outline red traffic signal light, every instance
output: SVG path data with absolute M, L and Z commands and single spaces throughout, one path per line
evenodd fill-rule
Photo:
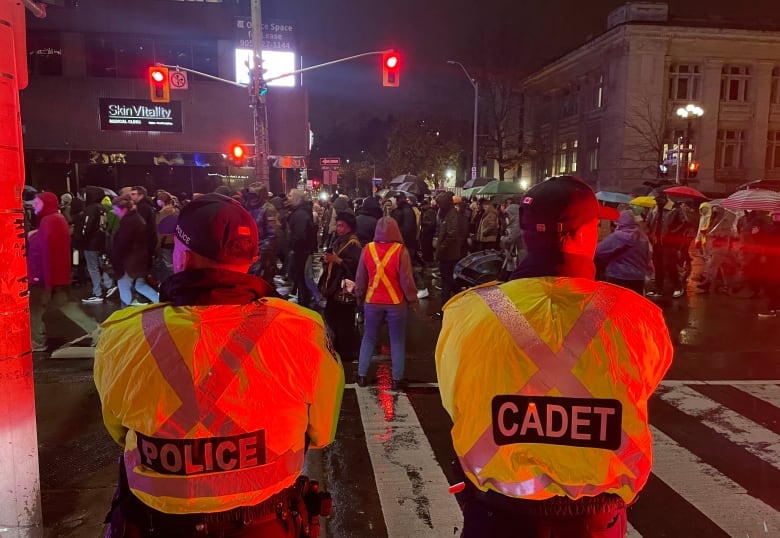
M 152 102 L 170 102 L 170 94 L 169 75 L 168 68 L 164 67 L 153 66 L 148 68 L 148 75 L 150 86 L 150 97 Z
M 400 80 L 400 59 L 398 54 L 394 52 L 383 53 L 382 64 L 383 82 L 383 86 L 388 87 L 398 87 Z
M 230 146 L 229 153 L 229 157 L 233 164 L 237 166 L 242 166 L 245 164 L 246 154 L 246 148 L 242 144 L 236 143 Z
M 691 161 L 688 165 L 687 169 L 688 171 L 688 178 L 695 178 L 697 175 L 700 165 L 701 164 L 697 161 Z

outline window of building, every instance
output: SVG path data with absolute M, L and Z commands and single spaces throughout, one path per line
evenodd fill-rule
M 30 32 L 27 37 L 28 65 L 28 70 L 30 75 L 51 76 L 62 76 L 62 51 L 60 35 L 56 33 Z
M 769 131 L 768 136 L 766 159 L 766 169 L 780 169 L 780 131 Z
M 780 104 L 780 68 L 774 68 L 772 72 L 771 97 L 771 104 Z
M 593 144 L 589 152 L 589 171 L 597 171 L 599 167 L 599 154 L 600 136 L 596 136 L 593 141 Z
M 722 70 L 721 87 L 721 100 L 732 102 L 744 102 L 748 101 L 749 93 L 749 84 L 751 76 L 750 68 L 746 66 L 724 66 Z
M 577 172 L 577 164 L 578 144 L 578 140 L 574 140 L 572 143 L 572 148 L 569 161 L 570 163 L 570 171 L 573 173 Z
M 579 111 L 578 102 L 578 91 L 567 91 L 562 95 L 561 108 L 561 118 L 568 118 L 577 115 Z
M 567 150 L 568 146 L 567 143 L 562 143 L 560 146 L 559 159 L 558 174 L 567 174 L 567 156 L 568 158 Z
M 151 39 L 139 38 L 120 38 L 115 40 L 116 46 L 117 70 L 117 77 L 122 78 L 139 78 L 144 79 L 147 75 L 148 67 L 154 65 L 154 43 Z
M 693 64 L 671 64 L 669 78 L 669 98 L 673 100 L 678 100 L 687 101 L 699 99 L 701 74 L 699 65 Z
M 597 83 L 595 97 L 595 108 L 602 108 L 603 104 L 604 92 L 604 76 L 600 75 Z
M 201 40 L 192 42 L 192 68 L 198 71 L 215 76 L 219 76 L 218 63 L 217 41 L 208 40 Z M 197 78 L 205 78 L 203 77 L 196 77 Z
M 742 168 L 743 164 L 743 155 L 746 142 L 745 130 L 718 130 L 718 134 L 716 150 L 716 167 L 722 169 L 735 169 Z
M 91 77 L 116 77 L 116 51 L 113 39 L 99 36 L 90 36 L 85 39 L 86 59 L 87 75 Z

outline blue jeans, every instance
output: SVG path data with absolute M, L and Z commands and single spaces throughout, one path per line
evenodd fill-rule
M 364 334 L 362 339 L 359 357 L 358 375 L 363 376 L 367 375 L 371 358 L 377 341 L 382 322 L 386 319 L 388 323 L 390 341 L 392 365 L 392 376 L 395 381 L 403 379 L 405 363 L 405 335 L 408 305 L 405 301 L 397 305 L 375 304 L 364 304 Z
M 103 288 L 110 288 L 113 284 L 111 277 L 106 273 L 101 271 L 100 261 L 101 253 L 98 251 L 85 250 L 83 251 L 88 273 L 90 277 L 93 289 L 92 295 L 95 297 L 103 297 Z
M 132 291 L 133 286 L 137 292 L 147 298 L 153 303 L 159 302 L 159 295 L 146 281 L 143 277 L 136 278 L 132 277 L 126 273 L 117 281 L 122 307 L 132 304 Z

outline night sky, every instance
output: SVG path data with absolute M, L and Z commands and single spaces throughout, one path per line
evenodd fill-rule
M 527 73 L 605 31 L 608 12 L 626 2 L 622 0 L 330 0 L 263 0 L 264 16 L 292 20 L 297 24 L 299 48 L 306 66 L 367 51 L 395 48 L 401 53 L 402 67 L 400 88 L 382 88 L 381 83 L 380 56 L 370 57 L 308 73 L 303 80 L 310 92 L 310 115 L 315 132 L 328 132 L 339 124 L 351 125 L 373 117 L 383 118 L 390 114 L 424 113 L 447 114 L 457 120 L 471 121 L 474 90 L 459 67 L 446 64 L 447 59 L 461 60 L 473 76 L 489 64 L 498 69 L 513 69 Z M 696 18 L 719 17 L 780 24 L 780 4 L 775 0 L 670 0 L 671 16 L 678 18 Z

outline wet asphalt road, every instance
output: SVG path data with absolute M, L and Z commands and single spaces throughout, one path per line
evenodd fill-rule
M 369 374 L 376 384 L 368 389 L 346 388 L 336 443 L 324 451 L 309 453 L 308 470 L 325 484 L 334 497 L 335 510 L 326 527 L 327 536 L 452 536 L 459 524 L 446 493 L 446 481 L 452 479 L 449 463 L 454 457 L 449 438 L 450 422 L 438 399 L 433 354 L 440 324 L 427 316 L 437 309 L 436 299 L 422 301 L 424 311 L 410 319 L 408 331 L 407 377 L 412 385 L 405 395 L 389 392 L 389 360 L 378 361 Z M 746 299 L 689 293 L 686 298 L 657 300 L 664 311 L 675 346 L 675 359 L 662 393 L 651 402 L 651 423 L 656 416 L 663 422 L 661 440 L 667 434 L 696 456 L 696 465 L 711 461 L 714 468 L 769 507 L 767 532 L 757 526 L 755 536 L 780 536 L 780 527 L 772 527 L 780 509 L 780 458 L 775 466 L 767 457 L 750 455 L 738 439 L 704 443 L 709 431 L 702 430 L 711 414 L 685 410 L 690 382 L 709 382 L 697 389 L 697 395 L 710 397 L 750 417 L 777 437 L 780 433 L 778 408 L 759 399 L 745 399 L 734 383 L 742 380 L 774 394 L 780 375 L 780 319 L 758 320 L 755 314 L 766 305 L 763 298 Z M 34 355 L 42 493 L 46 536 L 99 537 L 115 483 L 115 464 L 119 451 L 104 431 L 91 376 L 92 359 L 52 359 L 43 354 Z M 628 513 L 636 536 L 727 536 L 733 534 L 711 509 L 693 500 L 683 484 L 675 488 L 667 477 L 653 475 L 641 499 Z M 57 345 L 80 335 L 67 319 L 53 319 L 52 341 Z M 116 304 L 83 307 L 100 321 L 115 308 Z M 387 424 L 383 432 L 366 416 L 373 408 L 380 409 L 378 421 Z M 345 365 L 347 383 L 353 383 L 357 364 Z M 686 382 L 676 389 L 675 380 Z M 775 437 L 764 441 L 771 447 Z M 696 473 L 710 473 L 708 467 Z

